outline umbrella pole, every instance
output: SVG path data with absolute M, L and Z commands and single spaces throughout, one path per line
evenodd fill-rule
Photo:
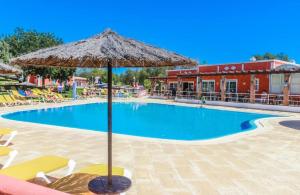
M 107 72 L 108 80 L 108 185 L 111 186 L 112 184 L 112 63 L 110 60 L 108 63 L 108 74 Z
M 89 190 L 96 194 L 118 194 L 122 193 L 126 191 L 130 188 L 131 184 L 131 180 L 123 176 L 112 175 L 112 70 L 113 62 L 109 61 L 107 65 L 108 86 L 108 94 L 107 98 L 108 102 L 108 114 L 108 143 L 108 175 L 106 176 L 101 176 L 96 178 L 89 182 L 88 186 Z

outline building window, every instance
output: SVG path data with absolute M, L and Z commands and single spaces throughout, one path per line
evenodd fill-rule
M 226 93 L 237 93 L 237 80 L 226 80 Z
M 213 80 L 205 80 L 203 81 L 202 82 L 202 92 L 207 92 L 205 93 L 210 92 L 215 92 L 215 81 Z
M 259 79 L 257 77 L 255 80 L 255 91 L 258 92 L 259 90 Z
M 194 83 L 192 82 L 183 82 L 183 91 L 194 91 Z
M 169 85 L 169 89 L 172 90 L 176 90 L 177 88 L 177 83 L 170 83 Z

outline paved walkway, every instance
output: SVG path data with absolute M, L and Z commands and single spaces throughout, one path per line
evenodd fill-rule
M 241 135 L 202 143 L 198 142 L 187 143 L 172 141 L 160 141 L 152 139 L 137 138 L 125 136 L 114 135 L 113 148 L 113 165 L 127 167 L 133 174 L 133 186 L 128 193 L 134 195 L 157 195 L 215 194 L 299 194 L 300 190 L 300 131 L 278 125 L 284 119 L 269 119 L 261 122 L 264 127 L 247 135 Z M 78 169 L 91 163 L 106 163 L 106 134 L 97 132 L 72 129 L 11 121 L 0 118 L 0 126 L 12 128 L 19 131 L 12 147 L 17 149 L 19 153 L 15 163 L 34 158 L 41 155 L 50 154 L 65 156 L 78 161 Z M 29 108 L 25 106 L 12 108 L 0 108 L 0 113 Z M 289 114 L 288 119 L 300 119 L 300 114 Z M 47 104 L 32 106 L 36 108 L 49 107 L 58 105 Z M 52 175 L 61 177 L 64 172 L 60 171 Z M 137 100 L 149 102 L 153 100 Z M 164 102 L 159 99 L 155 102 Z

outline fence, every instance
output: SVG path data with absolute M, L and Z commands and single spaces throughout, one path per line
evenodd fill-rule
M 151 92 L 151 96 L 155 97 L 168 98 L 168 99 L 171 98 L 169 99 L 175 98 L 176 94 L 177 93 L 175 93 L 170 90 L 155 90 Z
M 166 98 L 171 99 L 175 98 L 180 99 L 200 99 L 204 98 L 207 101 L 220 101 L 222 100 L 220 92 L 202 92 L 200 96 L 196 91 L 179 91 L 175 92 L 171 90 L 163 90 L 161 91 L 153 91 L 153 96 Z M 283 105 L 283 94 L 271 94 L 263 93 L 261 94 L 255 94 L 255 96 L 253 102 L 259 104 L 279 105 Z M 228 102 L 246 103 L 250 103 L 250 93 L 226 93 L 225 96 L 225 101 Z M 300 106 L 300 95 L 289 95 L 289 105 L 292 106 Z

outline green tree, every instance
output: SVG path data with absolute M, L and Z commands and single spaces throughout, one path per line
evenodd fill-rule
M 288 55 L 281 52 L 282 53 L 278 53 L 276 56 L 277 59 L 285 61 L 291 61 L 291 60 Z
M 104 83 L 108 82 L 107 81 L 107 73 L 106 69 L 92 69 L 92 71 L 81 72 L 79 75 L 81 77 L 87 78 L 91 84 L 95 82 L 95 78 L 97 77 Z M 122 83 L 119 76 L 115 74 L 113 74 L 113 84 L 116 85 L 122 85 Z
M 88 78 L 91 82 L 95 82 L 94 81 L 97 76 L 100 80 L 101 79 L 102 82 L 107 82 L 107 71 L 103 69 L 94 69 L 89 73 L 88 73 L 86 78 Z
M 57 37 L 52 33 L 44 33 L 38 32 L 34 30 L 29 30 L 27 31 L 22 28 L 17 28 L 12 35 L 9 35 L 2 38 L 2 41 L 6 42 L 9 46 L 9 51 L 12 55 L 14 57 L 31 52 L 41 49 L 50 47 L 58 45 L 63 43 L 62 39 Z M 65 68 L 43 67 L 23 67 L 24 75 L 26 76 L 30 74 L 39 75 L 43 77 L 43 87 L 44 85 L 44 79 L 47 78 L 59 79 L 61 81 L 67 80 L 69 76 L 73 75 L 76 69 L 72 68 Z
M 151 89 L 151 81 L 149 79 L 145 79 L 143 84 L 146 90 L 147 88 L 147 90 Z
M 147 78 L 152 77 L 160 76 L 162 77 L 166 76 L 166 72 L 167 68 L 163 67 L 164 68 L 160 67 L 161 68 L 144 68 L 140 69 L 137 71 L 131 70 L 133 69 L 128 69 L 123 73 L 119 75 L 113 74 L 113 83 L 117 85 L 132 85 L 134 81 L 145 86 L 150 87 L 149 85 L 150 80 Z M 94 77 L 99 77 L 102 81 L 103 82 L 107 82 L 107 73 L 106 69 L 93 69 L 92 71 L 88 71 L 82 72 L 78 75 L 82 77 L 88 78 L 90 82 L 94 82 Z
M 266 52 L 266 53 L 262 55 L 258 54 L 257 54 L 253 56 L 257 59 L 255 60 L 269 60 L 276 59 L 285 61 L 289 62 L 290 60 L 289 56 L 286 54 L 282 53 L 282 52 L 277 54 L 273 54 L 269 52 Z
M 9 46 L 5 41 L 1 41 L 0 39 L 0 61 L 4 61 L 2 62 L 7 63 L 9 62 L 9 59 L 11 55 L 9 51 Z
M 149 76 L 147 72 L 145 72 L 147 71 L 143 69 L 141 70 L 136 73 L 137 79 L 137 80 L 140 84 L 144 84 L 144 82 L 147 78 L 148 79 Z
M 166 76 L 166 70 L 169 69 L 164 67 L 160 67 L 158 68 L 144 68 L 137 70 L 139 71 L 134 71 L 130 69 L 129 69 L 124 73 L 119 76 L 120 78 L 121 83 L 128 85 L 132 85 L 134 81 L 134 79 L 135 77 L 135 81 L 139 83 L 140 84 L 144 85 L 146 80 L 150 77 L 154 77 L 159 76 L 163 77 Z M 146 83 L 147 85 L 147 80 Z
M 16 28 L 13 34 L 11 35 L 6 36 L 2 39 L 9 45 L 10 52 L 14 57 L 31 52 L 41 49 L 50 47 L 58 45 L 63 43 L 62 39 L 57 37 L 52 33 L 44 33 L 38 32 L 34 30 L 29 30 L 27 31 L 22 28 Z
M 135 78 L 136 80 L 136 75 L 135 71 L 134 71 L 130 69 L 129 69 L 123 74 L 122 75 L 122 83 L 124 83 L 126 85 L 132 85 L 134 81 Z
M 53 68 L 51 73 L 49 74 L 51 74 L 51 78 L 54 79 L 61 81 L 59 82 L 61 83 L 67 81 L 71 75 L 72 76 L 74 74 L 75 70 L 71 68 Z

